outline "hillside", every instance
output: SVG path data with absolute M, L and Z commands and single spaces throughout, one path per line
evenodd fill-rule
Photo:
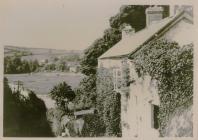
M 60 50 L 54 49 L 38 48 L 30 48 L 14 46 L 5 46 L 4 49 L 4 56 L 12 56 L 16 54 L 22 56 L 22 59 L 27 60 L 33 60 L 38 59 L 36 60 L 40 61 L 44 59 L 52 59 L 56 57 L 61 58 L 59 57 L 66 56 L 76 56 L 76 55 L 80 57 L 81 59 L 83 52 L 82 50 Z

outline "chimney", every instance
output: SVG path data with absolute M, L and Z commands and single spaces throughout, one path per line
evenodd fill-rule
M 148 7 L 146 10 L 146 25 L 147 27 L 153 22 L 159 21 L 163 19 L 163 8 L 158 6 L 154 6 L 152 7 Z
M 170 16 L 174 16 L 176 12 L 175 9 L 175 5 L 170 5 L 169 8 L 169 14 Z
M 133 28 L 128 24 L 123 24 L 121 30 L 122 28 L 122 38 L 124 38 L 131 35 L 135 33 L 135 29 Z

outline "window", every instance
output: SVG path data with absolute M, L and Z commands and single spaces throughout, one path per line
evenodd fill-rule
M 155 105 L 152 104 L 151 107 L 151 111 L 152 115 L 151 113 L 152 117 L 152 128 L 158 129 L 159 127 L 159 122 L 158 118 L 159 112 L 159 106 Z
M 114 68 L 113 71 L 113 77 L 114 89 L 119 89 L 121 86 L 121 75 L 122 77 L 121 70 L 118 68 Z

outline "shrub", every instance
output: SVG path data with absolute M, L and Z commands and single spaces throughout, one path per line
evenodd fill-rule
M 55 86 L 54 87 L 50 92 L 50 96 L 55 100 L 58 107 L 63 110 L 68 111 L 68 109 L 67 104 L 75 98 L 75 94 L 71 88 L 71 86 L 70 86 L 65 82 L 63 82 Z
M 35 93 L 31 92 L 27 98 L 21 95 L 19 91 L 15 93 L 12 93 L 12 92 L 7 83 L 8 83 L 7 79 L 5 77 L 4 82 L 4 108 L 3 112 L 4 118 L 3 123 L 4 121 L 3 128 L 3 135 L 6 137 L 52 137 L 53 135 L 49 124 L 46 117 L 46 108 L 44 102 L 35 95 Z

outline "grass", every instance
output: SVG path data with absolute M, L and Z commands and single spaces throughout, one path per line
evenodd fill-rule
M 55 73 L 42 73 L 24 74 L 5 74 L 4 76 L 8 78 L 8 81 L 12 83 L 13 82 L 18 80 L 23 82 L 23 86 L 28 89 L 32 90 L 37 94 L 48 94 L 53 87 L 61 82 L 65 81 L 66 82 L 70 85 L 73 89 L 77 87 L 79 83 L 84 76 L 82 74 L 66 73 L 57 72 Z

